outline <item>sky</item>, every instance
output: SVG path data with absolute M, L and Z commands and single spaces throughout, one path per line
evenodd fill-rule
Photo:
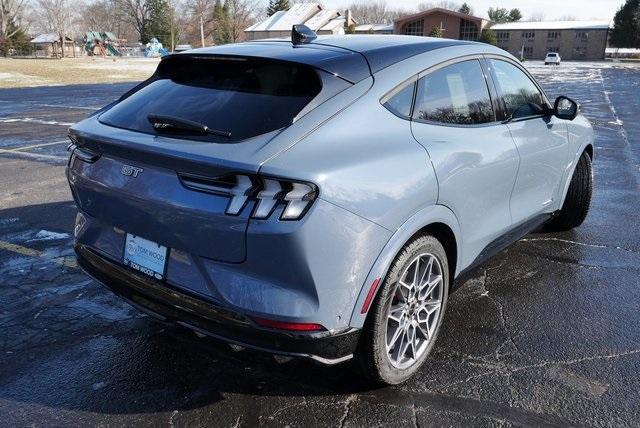
M 533 0 L 529 1 L 521 0 L 467 0 L 468 4 L 472 7 L 476 16 L 486 17 L 486 11 L 491 7 L 517 8 L 521 10 L 526 21 L 529 16 L 542 15 L 545 20 L 554 20 L 569 15 L 581 20 L 612 20 L 617 9 L 623 4 L 625 0 Z M 387 0 L 388 4 L 393 7 L 415 9 L 417 5 L 426 0 Z M 351 3 L 364 0 L 321 0 L 327 8 L 342 8 Z M 435 4 L 438 0 L 432 0 Z M 465 0 L 459 0 L 460 4 Z

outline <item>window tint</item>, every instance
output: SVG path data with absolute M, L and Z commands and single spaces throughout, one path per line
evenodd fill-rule
M 413 101 L 415 82 L 407 85 L 401 90 L 385 102 L 384 106 L 389 110 L 395 114 L 402 117 L 407 118 L 411 115 L 411 109 Z
M 108 125 L 152 134 L 163 133 L 163 129 L 156 129 L 149 120 L 149 116 L 168 116 L 205 125 L 210 129 L 230 132 L 233 142 L 279 129 L 291 124 L 292 119 L 322 90 L 322 83 L 316 71 L 310 67 L 286 62 L 240 58 L 214 58 L 181 56 L 159 64 L 158 79 L 139 90 L 100 116 L 99 120 Z M 220 137 L 181 130 L 171 134 L 175 137 L 193 139 L 216 140 Z
M 418 81 L 418 87 L 413 118 L 419 120 L 455 124 L 469 125 L 486 123 L 494 121 L 494 114 L 488 89 L 484 78 L 484 74 L 479 62 L 475 60 L 471 60 L 451 65 L 435 71 L 425 76 Z
M 542 95 L 536 86 L 527 75 L 515 66 L 504 61 L 496 60 L 489 60 L 492 66 L 497 81 L 495 82 L 500 92 L 504 102 L 507 116 L 515 119 L 520 118 L 539 115 L 544 112 L 544 103 Z

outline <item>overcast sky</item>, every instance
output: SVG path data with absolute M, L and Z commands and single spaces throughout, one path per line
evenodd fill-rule
M 569 15 L 581 20 L 595 19 L 600 20 L 611 20 L 619 7 L 623 4 L 625 0 L 533 0 L 529 1 L 521 0 L 468 0 L 467 2 L 474 10 L 474 15 L 485 17 L 489 7 L 494 6 L 509 8 L 519 8 L 523 14 L 525 20 L 534 15 L 543 15 L 545 20 L 553 20 Z M 413 9 L 424 0 L 387 0 L 388 4 L 394 7 Z M 364 0 L 321 0 L 325 6 L 331 8 L 342 8 L 351 3 Z M 439 0 L 431 0 L 435 3 Z

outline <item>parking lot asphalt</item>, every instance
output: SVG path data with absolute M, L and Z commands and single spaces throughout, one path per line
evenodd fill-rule
M 596 130 L 595 191 L 592 210 L 582 227 L 562 234 L 536 233 L 526 237 L 486 264 L 450 298 L 444 325 L 433 353 L 419 374 L 402 386 L 374 389 L 361 380 L 345 365 L 328 368 L 304 360 L 278 361 L 262 353 L 231 350 L 227 345 L 151 319 L 116 298 L 78 269 L 73 256 L 71 234 L 75 211 L 64 175 L 67 126 L 117 97 L 135 83 L 0 90 L 0 426 L 46 425 L 251 426 L 425 426 L 440 425 L 519 426 L 523 425 L 636 426 L 640 423 L 640 84 L 640 66 L 605 63 L 564 63 L 560 68 L 527 63 L 552 98 L 562 93 L 577 99 Z

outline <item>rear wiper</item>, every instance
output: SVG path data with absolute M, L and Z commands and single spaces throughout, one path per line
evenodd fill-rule
M 231 132 L 213 129 L 204 124 L 189 120 L 172 116 L 149 114 L 147 118 L 157 132 L 174 132 L 179 131 L 203 134 L 208 134 L 228 138 L 232 136 Z

